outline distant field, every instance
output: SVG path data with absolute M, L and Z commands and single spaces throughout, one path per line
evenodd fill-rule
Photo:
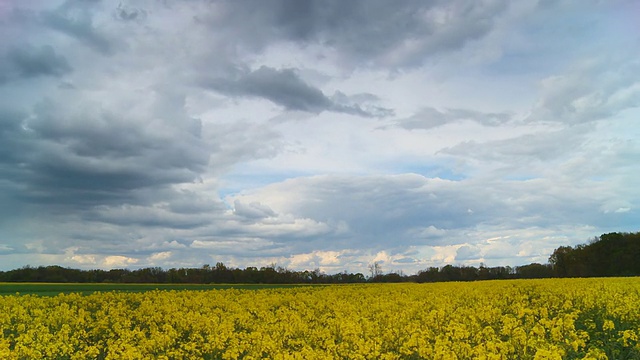
M 129 292 L 143 292 L 155 290 L 202 290 L 225 289 L 259 289 L 282 288 L 301 286 L 302 285 L 284 285 L 262 284 L 150 284 L 106 283 L 0 283 L 0 295 L 16 295 L 16 293 L 23 295 L 31 294 L 45 296 L 55 296 L 60 294 L 79 293 L 85 295 L 91 294 L 95 292 L 108 292 L 112 291 Z

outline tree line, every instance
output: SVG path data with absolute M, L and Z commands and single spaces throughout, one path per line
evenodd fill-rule
M 206 265 L 198 268 L 173 268 L 166 270 L 159 267 L 152 267 L 139 269 L 83 270 L 54 266 L 24 267 L 4 272 L 0 271 L 0 282 L 39 282 L 110 283 L 192 283 L 207 284 L 211 283 L 230 284 L 238 283 L 249 284 L 320 284 L 382 282 L 420 282 L 462 281 L 570 277 L 640 276 L 640 232 L 636 233 L 608 233 L 595 238 L 588 243 L 575 246 L 561 246 L 554 251 L 546 264 L 535 263 L 514 267 L 505 266 L 489 267 L 482 265 L 478 267 L 447 265 L 443 267 L 431 267 L 412 275 L 406 275 L 401 272 L 383 273 L 380 263 L 374 263 L 369 266 L 369 274 L 343 272 L 335 274 L 326 274 L 318 269 L 311 271 L 295 271 L 273 265 L 259 268 L 249 267 L 244 269 L 228 267 L 219 261 L 215 266 Z
M 640 276 L 640 232 L 632 233 L 619 233 L 615 232 L 602 235 L 585 244 L 578 245 L 574 247 L 565 246 L 557 248 L 549 258 L 549 262 L 553 269 L 556 276 L 563 277 L 598 277 L 621 276 Z

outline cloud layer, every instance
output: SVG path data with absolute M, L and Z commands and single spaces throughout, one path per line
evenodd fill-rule
M 400 270 L 411 273 L 427 267 L 457 264 L 517 265 L 545 261 L 556 246 L 581 243 L 606 231 L 636 231 L 640 193 L 637 189 L 640 88 L 640 30 L 631 14 L 638 10 L 634 1 L 595 2 L 415 1 L 186 1 L 66 1 L 0 4 L 0 86 L 0 260 L 3 269 L 48 264 L 87 268 L 199 266 L 220 261 L 231 266 L 261 266 L 273 263 L 290 268 L 366 272 L 367 265 L 378 260 L 385 271 Z

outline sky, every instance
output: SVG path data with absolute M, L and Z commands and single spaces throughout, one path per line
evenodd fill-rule
M 634 0 L 514 1 L 243 0 L 37 1 L 0 0 L 0 270 L 49 264 L 82 269 L 198 267 L 219 262 L 231 267 L 275 265 L 293 270 L 367 272 L 368 265 L 378 261 L 383 271 L 409 274 L 443 265 L 508 266 L 545 262 L 556 247 L 584 243 L 606 232 L 640 232 L 640 192 L 636 178 L 640 171 L 640 3 Z

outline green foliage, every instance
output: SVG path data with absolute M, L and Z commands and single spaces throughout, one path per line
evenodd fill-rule
M 640 276 L 640 232 L 634 233 L 619 233 L 615 232 L 601 235 L 588 244 L 582 244 L 574 247 L 564 246 L 557 248 L 549 258 L 549 262 L 553 268 L 554 275 L 560 277 L 601 277 L 624 276 Z

